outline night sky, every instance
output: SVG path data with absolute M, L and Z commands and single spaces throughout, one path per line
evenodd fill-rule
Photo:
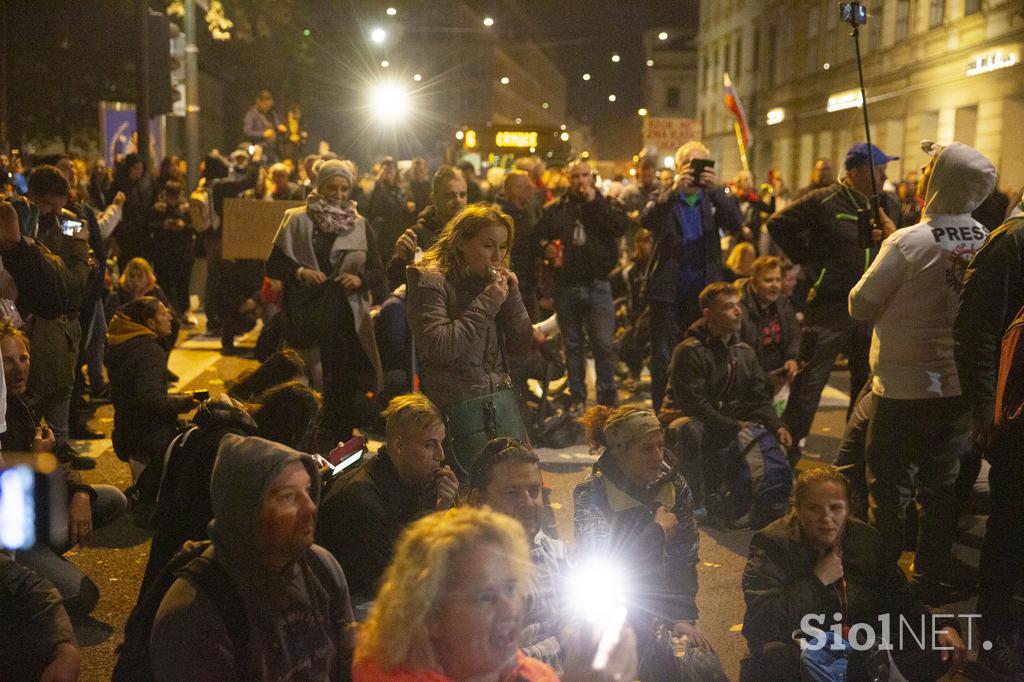
M 657 27 L 670 31 L 675 27 L 693 26 L 697 21 L 698 0 L 641 0 L 634 2 L 607 0 L 519 0 L 516 4 L 528 13 L 533 25 L 531 32 L 555 60 L 567 80 L 569 113 L 579 121 L 592 124 L 598 139 L 600 155 L 605 158 L 630 158 L 640 147 L 640 120 L 635 111 L 641 106 L 642 76 L 645 69 L 642 40 L 644 30 Z M 618 52 L 622 61 L 613 64 L 612 54 Z M 584 72 L 591 73 L 591 80 L 586 82 L 581 79 Z M 608 94 L 616 94 L 616 103 L 608 102 Z

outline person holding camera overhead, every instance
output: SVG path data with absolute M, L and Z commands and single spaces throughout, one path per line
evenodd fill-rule
M 651 315 L 651 394 L 654 411 L 660 410 L 668 380 L 668 366 L 674 349 L 681 339 L 683 331 L 703 315 L 697 298 L 706 285 L 722 279 L 722 255 L 719 232 L 734 233 L 742 227 L 743 219 L 736 204 L 724 190 L 716 187 L 717 176 L 708 148 L 698 141 L 691 141 L 681 146 L 675 153 L 676 174 L 673 182 L 662 184 L 661 189 L 642 211 L 640 223 L 653 233 L 654 245 L 647 273 L 645 296 Z
M 860 279 L 877 253 L 877 247 L 863 248 L 858 215 L 867 216 L 872 188 L 869 153 L 874 166 L 874 185 L 879 187 L 882 225 L 874 227 L 872 238 L 876 244 L 903 225 L 898 199 L 881 191 L 886 179 L 886 164 L 900 157 L 890 156 L 874 145 L 859 142 L 848 150 L 845 161 L 846 176 L 831 185 L 811 192 L 770 217 L 767 224 L 771 237 L 792 261 L 805 269 L 812 284 L 807 297 L 807 325 L 815 341 L 809 363 L 794 379 L 784 419 L 796 445 L 808 434 L 823 390 L 838 354 L 843 351 L 849 360 L 851 404 L 867 380 L 871 326 L 869 322 L 852 320 L 847 309 L 847 300 L 851 289 Z

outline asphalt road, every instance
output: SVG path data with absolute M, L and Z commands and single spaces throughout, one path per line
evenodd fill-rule
M 83 652 L 83 680 L 108 680 L 115 660 L 115 649 L 122 639 L 124 623 L 137 598 L 138 588 L 148 555 L 149 535 L 133 526 L 128 518 L 123 518 L 96 532 L 93 546 L 75 549 L 65 555 L 93 578 L 101 590 L 101 599 L 90 621 L 76 626 Z M 701 529 L 700 589 L 697 600 L 702 614 L 700 624 L 722 658 L 730 679 L 738 679 L 739 661 L 746 649 L 740 630 L 744 612 L 740 580 L 751 535 L 747 530 L 724 531 Z M 170 368 L 182 378 L 178 390 L 208 389 L 214 395 L 224 390 L 224 384 L 255 363 L 250 360 L 219 355 L 215 340 L 196 337 L 181 344 L 171 355 Z M 572 543 L 572 490 L 587 475 L 593 459 L 582 445 L 563 450 L 541 452 L 545 483 L 551 488 L 550 498 L 561 537 Z M 845 373 L 835 372 L 805 449 L 806 457 L 801 467 L 830 461 L 841 436 L 845 412 Z M 115 458 L 109 440 L 75 443 L 97 459 L 98 468 L 83 475 L 87 482 L 110 483 L 125 489 L 131 482 L 128 467 Z M 956 552 L 968 563 L 976 564 L 979 531 L 976 518 L 965 545 L 958 545 Z M 109 434 L 112 428 L 112 408 L 103 406 L 98 412 L 92 426 Z M 958 606 L 969 610 L 970 602 Z

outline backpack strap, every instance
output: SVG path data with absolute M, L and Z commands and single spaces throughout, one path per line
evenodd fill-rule
M 249 641 L 249 622 L 239 593 L 231 578 L 220 564 L 205 555 L 199 555 L 177 572 L 177 576 L 188 580 L 212 602 L 223 622 L 236 653 L 244 650 Z

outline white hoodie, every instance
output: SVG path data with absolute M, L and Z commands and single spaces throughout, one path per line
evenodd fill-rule
M 961 392 L 954 358 L 952 328 L 966 267 L 987 236 L 987 230 L 969 215 L 995 187 L 996 173 L 993 163 L 971 147 L 956 142 L 944 147 L 925 141 L 921 147 L 935 158 L 926 190 L 922 222 L 894 233 L 883 242 L 878 256 L 849 294 L 849 308 L 852 318 L 875 321 L 870 354 L 874 394 L 892 399 L 922 399 L 959 396 Z

